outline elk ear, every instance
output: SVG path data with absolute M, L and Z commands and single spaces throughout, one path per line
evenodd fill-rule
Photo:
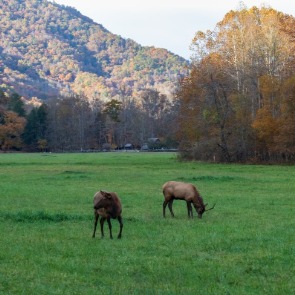
M 104 191 L 100 190 L 102 191 L 100 191 L 103 196 L 104 197 L 110 199 L 112 198 L 112 194 L 110 192 Z
M 106 193 L 105 197 L 109 199 L 113 198 L 112 197 L 111 193 Z
M 101 193 L 103 197 L 108 197 L 109 193 L 105 191 L 100 190 L 100 194 Z

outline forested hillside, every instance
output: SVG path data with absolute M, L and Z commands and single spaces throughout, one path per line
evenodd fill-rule
M 151 138 L 161 138 L 157 148 L 179 148 L 182 158 L 221 162 L 281 162 L 290 163 L 295 161 L 295 18 L 268 7 L 248 9 L 241 4 L 240 9 L 228 12 L 212 31 L 197 32 L 192 42 L 193 58 L 190 65 L 190 71 L 186 73 L 185 61 L 163 49 L 145 48 L 130 40 L 125 40 L 107 31 L 101 26 L 82 16 L 75 10 L 39 0 L 18 1 L 14 0 L 5 0 L 0 3 L 1 15 L 1 54 L 0 79 L 19 93 L 15 93 L 0 85 L 0 150 L 59 151 L 98 150 L 122 148 L 127 143 L 139 148 L 146 145 Z M 19 95 L 30 95 L 37 93 L 57 97 L 49 99 L 29 112 Z M 170 85 L 176 87 L 175 98 L 171 99 L 166 90 L 173 91 Z M 184 74 L 184 78 L 176 82 Z
M 223 20 L 218 23 L 214 31 L 200 32 L 196 33 L 193 43 L 195 57 L 192 71 L 182 84 L 179 92 L 180 106 L 179 120 L 180 124 L 180 135 L 182 155 L 190 158 L 214 161 L 283 161 L 287 162 L 295 160 L 295 20 L 293 16 L 287 15 L 265 7 L 259 9 L 255 7 L 248 9 L 243 6 L 240 10 L 228 12 Z
M 175 85 L 179 78 L 187 72 L 186 66 L 187 62 L 182 58 L 169 52 L 165 49 L 159 49 L 152 47 L 144 47 L 132 40 L 123 38 L 110 32 L 101 25 L 80 14 L 77 10 L 44 0 L 0 0 L 0 85 L 4 84 L 13 88 L 15 92 L 27 97 L 37 97 L 43 99 L 61 94 L 75 93 L 91 99 L 107 100 L 121 95 L 126 96 L 136 97 L 141 89 L 153 88 L 169 96 L 175 89 Z

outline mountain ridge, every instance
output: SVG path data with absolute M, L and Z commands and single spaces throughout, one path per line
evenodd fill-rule
M 2 16 L 0 20 L 0 83 L 11 87 L 17 92 L 26 97 L 37 97 L 43 99 L 59 95 L 80 94 L 91 99 L 100 99 L 105 100 L 120 96 L 129 96 L 136 97 L 139 92 L 147 88 L 153 88 L 164 94 L 172 95 L 178 80 L 187 73 L 188 62 L 183 58 L 164 49 L 160 48 L 142 46 L 131 39 L 125 39 L 109 31 L 101 24 L 97 23 L 74 8 L 45 0 L 3 0 L 0 4 L 0 12 Z

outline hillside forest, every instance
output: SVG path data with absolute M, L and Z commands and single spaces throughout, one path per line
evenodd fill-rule
M 168 94 L 150 84 L 131 92 L 124 86 L 116 95 L 102 98 L 100 92 L 90 98 L 91 91 L 79 91 L 59 92 L 52 96 L 38 101 L 38 105 L 30 106 L 24 103 L 23 94 L 13 90 L 22 89 L 3 86 L 0 95 L 0 150 L 5 151 L 17 150 L 30 151 L 76 151 L 118 149 L 129 143 L 134 147 L 139 148 L 148 142 L 149 138 L 160 138 L 160 144 L 150 148 L 178 148 L 180 157 L 184 159 L 223 162 L 295 162 L 295 20 L 293 16 L 284 14 L 267 7 L 249 9 L 242 4 L 238 10 L 231 11 L 218 23 L 213 31 L 196 32 L 191 47 L 193 55 L 187 72 L 187 64 L 183 66 L 183 71 L 173 83 L 173 90 Z M 25 2 L 40 3 L 46 2 L 29 0 Z M 26 70 L 36 69 L 30 64 Z M 111 69 L 107 76 L 113 79 Z M 67 90 L 72 89 L 72 85 L 68 85 Z
M 183 58 L 171 53 L 165 49 L 143 46 L 130 39 L 125 39 L 120 36 L 110 32 L 100 24 L 96 23 L 73 8 L 61 5 L 45 0 L 0 0 L 0 84 L 6 85 L 22 96 L 27 97 L 37 97 L 43 100 L 60 95 L 65 96 L 76 94 L 84 96 L 91 100 L 99 99 L 105 101 L 122 96 L 136 97 L 140 91 L 149 88 L 153 88 L 169 96 L 175 89 L 175 82 L 186 73 L 188 62 Z

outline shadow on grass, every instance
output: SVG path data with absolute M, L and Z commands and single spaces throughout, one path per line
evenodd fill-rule
M 189 177 L 178 177 L 177 180 L 182 181 L 188 182 L 191 181 L 199 181 L 220 182 L 224 182 L 233 181 L 239 179 L 240 179 L 240 177 L 222 176 L 217 176 L 219 177 L 213 176 L 207 175 L 209 176 L 205 176 Z
M 83 215 L 64 213 L 63 212 L 59 213 L 51 213 L 44 211 L 36 211 L 24 210 L 26 211 L 12 212 L 0 212 L 0 221 L 4 221 L 25 222 L 40 222 L 38 221 L 54 222 L 59 223 L 57 222 L 72 221 L 92 221 L 93 217 L 91 214 L 87 215 Z M 123 220 L 129 223 L 138 223 L 142 222 L 142 218 L 132 217 L 123 218 Z
M 41 221 L 58 222 L 71 221 L 75 221 L 90 220 L 89 215 L 82 215 L 63 213 L 49 213 L 45 211 L 21 211 L 19 212 L 13 212 L 9 213 L 5 212 L 0 212 L 0 220 L 4 221 L 25 222 L 37 222 Z

